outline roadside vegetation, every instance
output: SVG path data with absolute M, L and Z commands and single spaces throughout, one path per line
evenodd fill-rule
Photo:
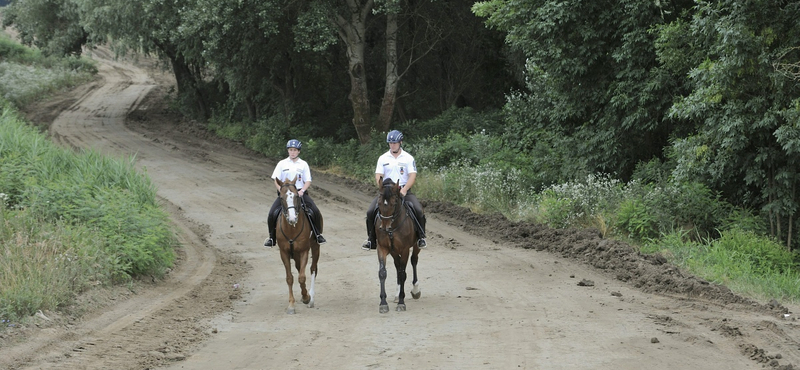
M 422 199 L 450 202 L 480 213 L 500 213 L 510 220 L 542 223 L 555 228 L 596 228 L 604 237 L 624 240 L 644 253 L 661 253 L 671 262 L 704 279 L 727 286 L 737 293 L 762 300 L 774 299 L 785 302 L 800 302 L 800 257 L 769 234 L 768 220 L 757 212 L 728 203 L 716 192 L 699 182 L 677 181 L 668 174 L 669 165 L 656 162 L 641 164 L 632 179 L 626 182 L 609 175 L 577 171 L 574 180 L 559 182 L 554 180 L 567 175 L 557 161 L 545 156 L 536 159 L 505 147 L 501 127 L 503 120 L 500 113 L 477 113 L 467 109 L 453 109 L 430 121 L 405 122 L 396 127 L 405 133 L 404 149 L 415 155 L 420 172 L 413 191 Z M 367 146 L 356 142 L 336 143 L 329 139 L 306 137 L 299 133 L 292 133 L 303 141 L 303 158 L 316 169 L 373 184 L 375 160 L 387 150 L 384 136 L 376 135 Z M 241 142 L 275 160 L 283 156 L 286 134 L 272 133 L 265 124 L 263 131 L 237 123 L 212 120 L 207 126 L 221 136 Z
M 22 107 L 36 100 L 45 98 L 50 94 L 61 89 L 79 85 L 90 81 L 97 72 L 96 66 L 90 59 L 73 56 L 60 57 L 52 56 L 44 56 L 39 50 L 26 47 L 12 40 L 6 34 L 0 34 L 0 92 L 2 92 L 2 98 L 18 107 Z
M 0 318 L 4 323 L 21 321 L 40 310 L 53 310 L 72 302 L 76 295 L 94 286 L 122 284 L 141 276 L 161 277 L 174 262 L 176 241 L 167 213 L 158 205 L 155 189 L 146 175 L 134 169 L 134 158 L 122 160 L 112 159 L 91 151 L 77 153 L 55 145 L 48 137 L 23 119 L 17 107 L 38 97 L 90 80 L 96 70 L 90 60 L 47 58 L 7 39 L 0 38 L 0 110 L 0 246 Z

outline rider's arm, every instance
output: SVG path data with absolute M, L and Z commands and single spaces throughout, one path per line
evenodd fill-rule
M 306 192 L 308 188 L 310 188 L 312 180 L 309 166 L 307 164 L 304 164 L 303 173 L 303 177 L 305 180 L 302 187 L 298 192 L 302 191 L 304 193 Z
M 408 179 L 406 183 L 400 191 L 403 196 L 405 196 L 407 192 L 408 192 L 415 182 L 416 177 L 417 173 L 409 173 L 408 175 Z

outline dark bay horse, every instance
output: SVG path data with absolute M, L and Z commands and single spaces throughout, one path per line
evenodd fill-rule
M 293 284 L 294 278 L 292 272 L 291 260 L 295 260 L 295 267 L 298 272 L 298 282 L 301 289 L 302 302 L 310 308 L 314 308 L 314 286 L 317 273 L 317 266 L 320 253 L 320 246 L 314 236 L 310 222 L 301 205 L 301 198 L 295 185 L 295 178 L 285 182 L 275 179 L 276 183 L 280 186 L 280 196 L 282 207 L 282 215 L 279 219 L 276 228 L 276 241 L 280 250 L 281 259 L 284 265 L 289 293 L 289 306 L 286 310 L 287 314 L 295 314 L 295 300 L 293 292 Z M 312 260 L 310 269 L 311 275 L 310 289 L 306 289 L 306 268 L 310 251 Z
M 386 265 L 386 255 L 392 255 L 397 274 L 397 294 L 394 301 L 397 302 L 396 311 L 406 311 L 406 306 L 404 301 L 405 295 L 404 285 L 407 277 L 406 268 L 410 256 L 413 273 L 412 287 L 411 294 L 414 299 L 418 299 L 421 295 L 417 273 L 418 255 L 420 251 L 417 245 L 418 235 L 410 210 L 403 201 L 400 191 L 400 186 L 389 179 L 385 179 L 378 198 L 378 216 L 375 221 L 375 228 L 379 266 L 380 292 L 380 300 L 379 313 L 387 313 L 389 309 L 386 299 L 385 282 L 387 276 Z

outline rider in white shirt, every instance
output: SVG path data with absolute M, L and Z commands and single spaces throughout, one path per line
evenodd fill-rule
M 305 161 L 299 158 L 302 143 L 298 140 L 293 139 L 288 141 L 286 146 L 289 156 L 278 163 L 275 168 L 271 177 L 273 183 L 276 187 L 278 191 L 278 197 L 274 202 L 270 210 L 268 217 L 269 237 L 265 241 L 264 246 L 271 248 L 277 243 L 275 238 L 277 219 L 281 209 L 280 192 L 280 187 L 274 180 L 279 179 L 283 182 L 296 178 L 295 184 L 305 209 L 311 209 L 311 215 L 305 212 L 311 222 L 314 233 L 319 244 L 327 242 L 322 235 L 322 229 L 323 225 L 321 213 L 310 196 L 307 191 L 311 184 L 312 179 L 309 166 Z
M 425 238 L 425 227 L 426 221 L 422 207 L 415 195 L 409 191 L 415 182 L 417 173 L 416 164 L 413 156 L 402 149 L 403 134 L 397 130 L 392 130 L 387 135 L 387 142 L 390 150 L 380 156 L 377 163 L 375 173 L 375 180 L 380 188 L 384 179 L 390 179 L 401 186 L 400 192 L 405 202 L 409 202 L 412 206 L 416 220 L 416 227 L 420 237 L 418 244 L 419 248 L 425 248 L 427 244 Z M 367 212 L 366 222 L 368 238 L 362 245 L 362 249 L 368 250 L 377 248 L 374 223 L 377 211 L 377 196 L 372 202 Z

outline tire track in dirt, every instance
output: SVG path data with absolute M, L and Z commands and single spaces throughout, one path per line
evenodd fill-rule
M 173 216 L 181 245 L 177 266 L 163 282 L 155 284 L 135 284 L 134 293 L 76 322 L 66 318 L 56 322 L 43 322 L 37 325 L 50 327 L 34 332 L 23 344 L 8 343 L 1 348 L 0 368 L 9 369 L 89 369 L 94 368 L 139 369 L 147 367 L 147 363 L 163 361 L 166 356 L 163 342 L 141 340 L 140 338 L 181 337 L 189 343 L 201 340 L 207 333 L 197 330 L 199 320 L 230 309 L 231 294 L 226 290 L 228 277 L 242 275 L 247 268 L 239 261 L 223 256 L 224 263 L 220 263 L 217 251 L 202 238 L 209 230 L 183 216 L 182 210 L 161 196 L 161 201 Z M 51 133 L 55 141 L 76 149 L 89 148 L 108 153 L 130 152 L 130 142 L 114 143 L 105 140 L 109 132 L 125 131 L 124 122 L 129 112 L 137 107 L 154 85 L 136 85 L 148 81 L 146 72 L 133 68 L 122 68 L 114 62 L 107 60 L 100 64 L 102 81 L 90 84 L 75 91 L 79 98 L 65 99 L 62 104 L 72 104 L 53 120 Z M 204 310 L 198 317 L 194 311 L 184 318 L 174 312 L 182 312 L 182 301 L 192 301 L 193 296 L 202 295 L 216 300 L 195 306 Z M 203 292 L 213 286 L 220 292 Z

